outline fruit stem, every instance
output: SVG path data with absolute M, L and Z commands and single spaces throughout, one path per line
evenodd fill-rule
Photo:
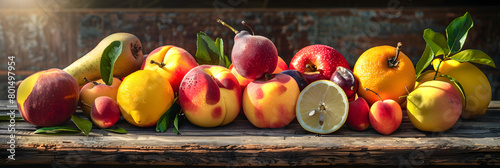
M 376 94 L 378 98 L 382 101 L 384 100 L 379 96 L 379 94 L 372 90 L 367 88 L 365 88 L 366 91 L 370 91 Z
M 435 74 L 433 80 L 436 80 L 437 76 L 440 66 L 443 61 L 444 60 L 440 59 L 438 66 L 437 66 Z
M 317 69 L 318 68 L 314 65 L 311 66 L 311 64 L 306 64 L 306 68 L 310 70 L 309 72 L 315 72 Z
M 268 73 L 264 74 L 265 80 L 268 81 L 272 79 L 275 75 L 271 74 L 266 74 Z
M 217 22 L 222 24 L 222 25 L 227 27 L 231 29 L 235 34 L 238 34 L 239 31 L 238 31 L 226 23 L 220 19 L 217 19 Z
M 252 34 L 253 36 L 254 34 L 254 32 L 252 28 L 248 25 L 247 25 L 245 21 L 240 22 L 245 26 L 249 28 L 251 30 Z
M 155 64 L 159 66 L 161 68 L 163 68 L 166 64 L 162 62 L 160 63 L 153 60 L 150 61 L 151 64 Z
M 395 57 L 388 58 L 389 67 L 396 67 L 399 63 L 399 61 L 397 60 L 400 53 L 401 47 L 402 47 L 402 43 L 400 42 L 398 42 L 397 45 L 396 49 L 396 53 Z

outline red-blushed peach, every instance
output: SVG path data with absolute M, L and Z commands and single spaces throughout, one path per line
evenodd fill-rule
M 194 58 L 190 53 L 183 49 L 179 47 L 171 45 L 165 45 L 154 50 L 149 54 L 144 62 L 144 70 L 150 70 L 159 72 L 162 76 L 168 80 L 171 85 L 174 92 L 178 92 L 180 84 L 186 73 L 194 67 L 198 66 L 198 64 Z
M 106 96 L 112 98 L 115 102 L 117 99 L 117 93 L 119 86 L 120 85 L 122 81 L 114 76 L 113 81 L 113 82 L 111 86 L 105 84 L 103 80 L 101 79 L 98 80 L 93 82 L 90 82 L 86 84 L 81 88 L 80 92 L 79 101 L 79 105 L 83 112 L 85 116 L 89 119 L 91 118 L 91 107 L 97 97 L 104 96 Z
M 400 125 L 402 120 L 402 110 L 399 104 L 395 101 L 391 99 L 387 99 L 385 100 L 376 102 L 371 106 L 369 115 L 370 123 L 375 130 L 381 134 L 386 135 L 388 135 L 392 133 L 399 128 Z
M 79 87 L 77 81 L 69 74 L 59 69 L 50 69 L 48 70 L 38 72 L 26 78 L 19 86 L 17 96 L 17 106 L 24 120 L 29 123 L 38 126 L 46 127 L 59 125 L 69 120 L 76 110 L 78 102 L 79 92 Z
M 248 120 L 255 126 L 259 128 L 279 128 L 288 125 L 296 116 L 295 107 L 300 92 L 296 81 L 288 75 L 284 74 L 272 74 L 274 75 L 267 74 L 265 77 L 255 80 L 248 84 L 243 93 L 242 106 L 243 104 L 243 110 Z
M 285 70 L 288 70 L 288 66 L 284 60 L 280 57 L 278 57 L 278 63 L 276 68 L 274 72 L 272 73 L 274 74 L 279 73 Z
M 101 97 L 96 98 L 92 106 L 91 111 L 91 119 L 94 124 L 100 128 L 108 128 L 114 125 L 120 118 L 121 114 L 120 109 L 116 101 L 109 97 L 105 96 L 99 96 Z
M 249 83 L 253 81 L 253 79 L 250 79 L 242 77 L 233 67 L 233 65 L 230 65 L 229 69 L 234 76 L 235 76 L 238 81 L 240 87 L 242 91 L 244 90 Z
M 228 68 L 231 72 L 237 79 L 241 88 L 242 92 L 244 90 L 249 83 L 253 81 L 253 79 L 245 78 L 240 75 L 233 67 L 233 65 L 229 65 L 231 66 Z M 279 73 L 285 70 L 288 70 L 288 66 L 284 60 L 280 57 L 278 57 L 278 64 L 273 74 Z
M 241 100 L 242 94 L 236 77 L 227 69 L 221 66 L 213 65 L 201 65 L 190 70 L 185 76 L 180 85 L 179 94 L 179 101 L 186 117 L 190 122 L 198 126 L 205 127 L 214 127 L 227 124 L 233 121 L 239 113 L 241 106 Z

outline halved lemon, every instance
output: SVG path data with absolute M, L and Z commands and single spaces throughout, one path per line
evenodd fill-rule
M 346 121 L 349 109 L 348 98 L 342 88 L 333 82 L 328 80 L 319 80 L 310 84 L 301 91 L 296 106 L 296 113 L 297 119 L 302 127 L 306 130 L 314 133 L 323 134 L 330 134 L 341 128 Z

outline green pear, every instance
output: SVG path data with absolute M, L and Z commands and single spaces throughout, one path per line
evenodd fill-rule
M 85 55 L 80 58 L 67 67 L 63 69 L 65 71 L 75 78 L 80 87 L 88 82 L 100 79 L 101 78 L 100 69 L 100 62 L 104 49 L 114 41 L 122 41 L 122 52 L 118 57 L 114 65 L 113 70 L 113 76 L 119 78 L 125 77 L 127 75 L 140 69 L 143 59 L 142 45 L 140 41 L 135 35 L 128 33 L 115 33 L 110 35 L 105 38 L 92 50 Z

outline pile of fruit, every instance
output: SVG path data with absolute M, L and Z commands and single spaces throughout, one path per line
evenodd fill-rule
M 121 117 L 131 124 L 140 127 L 156 127 L 157 132 L 163 132 L 174 121 L 174 131 L 178 131 L 177 123 L 180 116 L 185 116 L 192 124 L 202 127 L 215 127 L 229 124 L 241 113 L 257 128 L 277 128 L 286 126 L 296 118 L 305 130 L 320 134 L 328 134 L 336 131 L 346 123 L 352 130 L 363 131 L 371 127 L 381 134 L 387 135 L 396 131 L 401 123 L 403 115 L 402 106 L 406 108 L 410 121 L 416 128 L 423 131 L 437 132 L 449 130 L 460 117 L 471 118 L 484 114 L 491 99 L 491 87 L 485 75 L 471 62 L 495 66 L 491 58 L 479 50 L 461 50 L 468 31 L 472 26 L 471 16 L 467 13 L 452 22 L 446 30 L 446 37 L 429 29 L 424 31 L 424 38 L 427 44 L 422 56 L 415 66 L 403 52 L 404 48 L 401 42 L 394 46 L 376 46 L 365 51 L 358 59 L 352 69 L 342 55 L 332 47 L 320 44 L 304 47 L 293 56 L 289 65 L 280 57 L 274 43 L 267 38 L 244 30 L 238 31 L 221 20 L 217 21 L 235 32 L 230 61 L 225 54 L 222 40 L 218 38 L 214 41 L 202 32 L 198 33 L 197 50 L 194 57 L 184 49 L 173 45 L 162 46 L 143 56 L 141 43 L 137 37 L 128 33 L 115 33 L 105 38 L 91 51 L 64 69 L 52 69 L 35 73 L 24 80 L 18 87 L 18 108 L 25 121 L 34 125 L 44 127 L 58 126 L 70 119 L 87 135 L 93 124 L 104 129 L 112 127 Z M 91 122 L 74 115 L 78 105 Z M 433 70 L 423 71 L 432 63 Z

